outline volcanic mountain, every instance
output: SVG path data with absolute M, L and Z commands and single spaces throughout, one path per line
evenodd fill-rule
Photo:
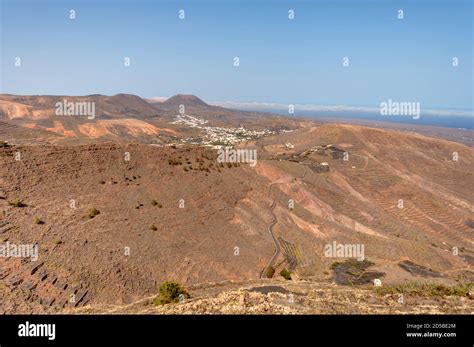
M 151 102 L 161 113 L 163 117 L 173 120 L 180 114 L 190 115 L 208 121 L 208 126 L 229 127 L 238 127 L 242 125 L 253 130 L 261 130 L 265 129 L 274 130 L 279 130 L 283 129 L 287 130 L 294 129 L 301 127 L 303 122 L 310 123 L 301 119 L 293 119 L 269 113 L 246 111 L 225 108 L 218 106 L 210 105 L 193 95 L 178 94 L 170 98 L 163 102 Z
M 144 100 L 137 96 L 128 94 L 119 94 L 112 96 L 97 95 L 79 96 L 18 96 L 3 94 L 0 98 L 0 118 L 10 123 L 31 129 L 37 129 L 57 134 L 57 142 L 61 138 L 69 143 L 82 143 L 90 140 L 139 141 L 160 143 L 160 134 L 164 139 L 174 136 L 175 131 L 168 128 L 168 122 L 160 121 L 158 110 Z M 57 114 L 57 103 L 64 105 L 72 104 L 93 105 L 95 113 L 93 118 L 88 114 Z
M 68 101 L 73 102 L 90 102 L 95 104 L 96 117 L 105 119 L 116 118 L 146 118 L 155 117 L 159 115 L 156 109 L 143 99 L 135 95 L 127 94 L 119 94 L 112 96 L 96 95 L 78 96 L 19 96 L 7 94 L 0 94 L 0 115 L 9 120 L 20 118 L 24 118 L 33 120 L 38 119 L 49 119 L 55 117 L 55 104 L 58 102 Z
M 199 98 L 193 95 L 181 94 L 176 95 L 169 98 L 165 101 L 156 105 L 169 109 L 177 110 L 180 105 L 184 105 L 189 108 L 208 108 L 212 107 Z
M 295 129 L 300 127 L 300 120 L 293 120 L 279 116 L 237 111 L 208 105 L 194 95 L 177 95 L 161 103 L 150 103 L 135 95 L 127 94 L 119 94 L 112 96 L 97 95 L 79 96 L 17 96 L 3 93 L 0 97 L 0 120 L 26 128 L 42 130 L 56 134 L 55 142 L 61 142 L 61 138 L 68 143 L 86 143 L 91 140 L 98 141 L 130 141 L 159 144 L 172 143 L 181 138 L 193 136 L 198 137 L 201 132 L 186 126 L 173 123 L 178 115 L 183 113 L 180 106 L 184 104 L 185 110 L 184 114 L 191 114 L 206 121 L 208 126 L 237 127 L 244 123 L 247 128 L 257 130 L 272 129 L 270 130 Z M 57 114 L 57 104 L 64 105 L 72 104 L 93 105 L 95 113 L 94 117 L 84 114 Z M 38 133 L 38 139 L 44 138 L 44 134 Z

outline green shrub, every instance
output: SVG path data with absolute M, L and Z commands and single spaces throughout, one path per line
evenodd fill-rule
M 167 281 L 162 284 L 159 289 L 159 296 L 154 299 L 154 305 L 162 305 L 171 303 L 175 303 L 179 302 L 181 295 L 185 298 L 189 298 L 190 297 L 186 290 L 182 288 L 180 284 L 176 282 L 171 281 Z
M 156 201 L 157 200 L 152 200 L 152 204 L 153 206 L 157 206 L 158 208 L 162 208 L 162 204 Z
M 344 261 L 340 262 L 337 261 L 331 264 L 330 268 L 334 270 L 340 267 L 349 268 L 349 267 L 353 267 L 360 270 L 364 270 L 369 267 L 375 264 L 365 259 L 361 261 L 358 260 L 353 258 L 351 258 Z
M 41 218 L 36 216 L 34 219 L 33 223 L 39 225 L 44 224 L 44 221 L 41 220 Z
M 149 229 L 153 231 L 157 231 L 159 229 L 153 224 L 152 223 L 149 227 Z
M 174 166 L 178 165 L 182 165 L 182 161 L 178 160 L 174 158 L 169 158 L 168 160 L 168 164 Z
M 100 214 L 100 211 L 95 208 L 93 208 L 89 211 L 88 216 L 91 219 L 95 217 Z
M 287 280 L 292 280 L 290 271 L 288 271 L 285 267 L 280 273 L 281 276 Z
M 8 203 L 10 204 L 8 205 L 21 208 L 22 207 L 26 207 L 27 205 L 20 200 L 18 199 L 15 200 Z
M 271 266 L 269 266 L 266 270 L 265 274 L 266 278 L 271 278 L 273 277 L 275 273 L 275 269 Z

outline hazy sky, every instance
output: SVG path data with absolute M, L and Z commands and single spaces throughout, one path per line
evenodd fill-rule
M 473 1 L 450 0 L 446 1 L 231 1 L 83 1 L 1 0 L 1 92 L 17 94 L 65 94 L 70 95 L 132 93 L 143 97 L 168 96 L 178 93 L 190 93 L 211 101 L 219 100 L 378 106 L 382 100 L 417 101 L 424 107 L 472 109 L 473 85 Z M 69 9 L 76 10 L 76 20 L 69 20 Z M 178 19 L 178 9 L 185 9 L 185 20 Z M 288 20 L 288 9 L 295 9 L 295 19 Z M 397 19 L 397 9 L 404 9 L 404 20 Z M 459 57 L 459 67 L 452 67 L 452 57 Z M 349 57 L 349 67 L 342 67 L 343 57 Z M 131 67 L 124 66 L 124 57 L 130 57 Z M 235 56 L 240 57 L 240 67 L 233 66 Z M 15 57 L 21 57 L 21 67 L 15 67 Z

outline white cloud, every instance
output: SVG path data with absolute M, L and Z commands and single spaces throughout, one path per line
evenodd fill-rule
M 158 97 L 153 97 L 146 99 L 146 101 L 154 103 L 152 102 L 162 102 L 166 101 L 169 97 L 157 96 Z

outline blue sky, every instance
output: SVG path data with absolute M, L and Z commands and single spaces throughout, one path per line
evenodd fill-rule
M 168 96 L 180 93 L 190 93 L 211 101 L 246 101 L 377 106 L 384 100 L 416 101 L 426 108 L 472 109 L 473 83 L 473 1 L 452 0 L 442 1 L 254 1 L 85 1 L 1 0 L 1 92 L 17 94 L 60 94 L 71 95 L 131 93 L 145 97 Z M 186 20 L 178 20 L 178 9 L 186 10 Z M 22 57 L 22 67 L 14 67 L 14 57 Z M 342 57 L 350 57 L 350 67 L 342 67 Z M 295 20 L 288 20 L 288 9 L 295 9 Z M 404 20 L 397 20 L 397 9 L 404 9 Z M 76 20 L 69 20 L 69 9 L 76 10 Z M 130 57 L 132 66 L 124 67 L 123 57 Z M 452 67 L 452 57 L 459 57 L 459 67 Z M 234 56 L 240 57 L 240 67 L 233 67 Z

